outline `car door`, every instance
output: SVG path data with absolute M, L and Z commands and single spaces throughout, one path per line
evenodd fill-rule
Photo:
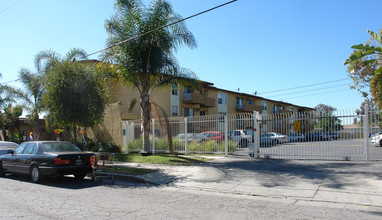
M 18 172 L 27 174 L 29 173 L 29 169 L 34 156 L 37 151 L 37 144 L 35 143 L 27 143 L 26 147 L 25 148 L 22 153 L 17 156 L 18 157 L 17 164 L 17 168 Z
M 18 166 L 17 168 L 18 159 L 18 155 L 21 154 L 26 146 L 26 143 L 23 143 L 19 145 L 19 146 L 15 148 L 13 154 L 10 154 L 6 156 L 8 157 L 4 157 L 2 161 L 3 167 L 5 169 L 8 171 L 13 172 L 18 172 Z

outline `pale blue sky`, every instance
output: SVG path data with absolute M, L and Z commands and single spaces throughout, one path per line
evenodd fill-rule
M 240 88 L 240 92 L 252 94 L 256 90 L 259 96 L 305 106 L 313 107 L 320 103 L 328 104 L 339 109 L 358 108 L 362 100 L 361 96 L 355 91 L 349 89 L 352 80 L 342 80 L 347 78 L 346 68 L 342 64 L 352 51 L 349 46 L 367 41 L 369 37 L 366 30 L 378 31 L 382 24 L 380 13 L 382 1 L 378 0 L 357 1 L 353 0 L 322 0 L 318 1 L 308 0 L 239 0 L 232 4 L 187 21 L 188 28 L 192 31 L 198 41 L 198 48 L 191 50 L 185 47 L 178 50 L 176 55 L 181 65 L 194 71 L 201 80 L 214 83 L 216 87 L 234 91 Z M 34 69 L 33 59 L 35 54 L 42 50 L 51 49 L 63 54 L 75 47 L 84 49 L 89 53 L 104 48 L 107 35 L 103 23 L 114 13 L 113 0 L 1 0 L 0 7 L 0 72 L 4 75 L 0 82 L 6 82 L 18 79 L 18 71 L 23 67 Z M 214 0 L 171 0 L 175 10 L 184 18 L 228 1 Z M 336 80 L 340 81 L 298 89 L 271 93 L 265 92 L 326 82 Z M 18 82 L 9 84 L 19 86 Z

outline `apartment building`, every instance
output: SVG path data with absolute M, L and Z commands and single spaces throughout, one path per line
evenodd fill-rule
M 226 90 L 215 87 L 213 83 L 206 82 L 202 82 L 202 91 L 194 91 L 193 89 L 177 85 L 162 89 L 158 89 L 150 95 L 150 100 L 161 106 L 168 116 L 180 116 L 184 117 L 191 116 L 216 115 L 223 115 L 243 113 L 250 113 L 257 111 L 264 115 L 269 114 L 279 114 L 281 118 L 284 113 L 296 113 L 314 110 L 310 108 L 289 103 L 272 100 L 249 94 Z M 111 83 L 109 89 L 110 93 L 109 106 L 105 114 L 103 126 L 103 131 L 107 133 L 103 136 L 117 143 L 121 143 L 123 133 L 121 125 L 121 121 L 128 120 L 135 120 L 140 119 L 141 115 L 139 103 L 139 94 L 137 90 L 129 86 L 123 85 L 116 83 Z M 285 126 L 279 125 L 280 122 L 269 122 L 265 121 L 261 128 L 265 131 Z M 131 109 L 131 101 L 136 100 L 135 106 Z

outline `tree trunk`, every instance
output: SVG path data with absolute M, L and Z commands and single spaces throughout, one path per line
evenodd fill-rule
M 73 140 L 75 145 L 78 145 L 77 136 L 77 129 L 76 124 L 73 124 Z
M 38 141 L 39 139 L 40 134 L 39 129 L 39 115 L 37 114 L 35 114 L 34 119 L 34 127 L 33 136 L 35 141 Z
M 148 91 L 144 90 L 143 90 L 140 98 L 141 116 L 142 121 L 141 122 L 141 130 L 143 133 L 143 147 L 142 154 L 147 155 L 151 155 L 152 153 L 151 147 L 150 144 L 150 137 L 149 139 L 150 131 L 150 121 L 151 107 L 149 99 L 149 95 Z

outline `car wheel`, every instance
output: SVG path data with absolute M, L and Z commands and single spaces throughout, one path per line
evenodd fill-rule
M 278 143 L 278 141 L 277 140 L 273 140 L 272 143 L 272 145 L 277 145 Z
M 36 166 L 32 166 L 32 168 L 30 170 L 30 174 L 31 178 L 34 183 L 39 183 L 41 181 L 42 177 L 41 173 L 38 167 Z
M 247 140 L 241 140 L 240 143 L 241 148 L 247 148 L 248 142 Z
M 79 180 L 84 179 L 84 178 L 86 175 L 86 173 L 77 173 L 79 174 L 74 174 L 75 179 Z
M 381 139 L 379 146 L 382 147 L 382 141 Z

